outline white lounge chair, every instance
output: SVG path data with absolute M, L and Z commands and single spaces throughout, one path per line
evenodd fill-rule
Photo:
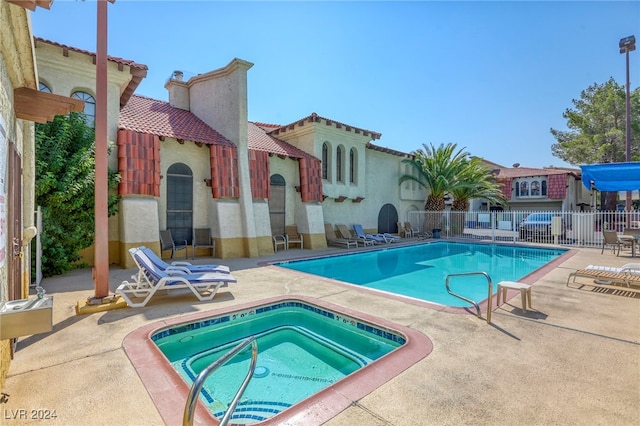
M 143 250 L 129 250 L 139 269 L 139 273 L 134 282 L 123 281 L 116 291 L 127 303 L 131 307 L 144 307 L 158 290 L 182 289 L 187 288 L 201 301 L 212 300 L 221 286 L 237 281 L 230 273 L 211 272 L 187 274 L 170 275 L 153 264 Z M 143 299 L 136 302 L 132 299 Z
M 577 277 L 588 278 L 593 280 L 593 282 L 585 285 L 600 287 L 604 287 L 612 289 L 621 289 L 620 286 L 615 286 L 615 284 L 627 286 L 622 288 L 627 291 L 640 292 L 640 269 L 633 269 L 640 264 L 627 264 L 619 268 L 590 265 L 585 268 L 577 270 L 568 275 L 567 287 L 572 277 L 574 284 Z
M 597 265 L 589 265 L 584 269 L 589 269 L 617 273 L 630 272 L 628 273 L 640 275 L 640 263 L 627 263 L 620 267 L 616 267 Z
M 159 257 L 149 248 L 142 246 L 138 248 L 133 248 L 128 251 L 130 252 L 138 250 L 142 250 L 153 264 L 170 275 L 181 274 L 188 274 L 209 272 L 230 273 L 230 268 L 225 265 L 208 264 L 198 265 L 194 265 L 186 261 L 175 261 L 170 264 L 166 262 Z

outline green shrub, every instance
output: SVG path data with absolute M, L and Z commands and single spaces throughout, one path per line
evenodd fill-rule
M 86 266 L 80 263 L 79 251 L 93 244 L 95 231 L 94 195 L 95 189 L 95 138 L 94 129 L 85 124 L 84 116 L 78 112 L 63 116 L 56 116 L 54 120 L 45 124 L 36 124 L 36 180 L 35 184 L 36 196 L 36 205 L 41 207 L 42 217 L 41 241 L 42 245 L 42 272 L 45 277 L 64 273 L 75 267 Z M 119 197 L 114 192 L 119 181 L 119 174 L 109 169 L 109 196 L 108 205 L 109 215 L 116 214 Z

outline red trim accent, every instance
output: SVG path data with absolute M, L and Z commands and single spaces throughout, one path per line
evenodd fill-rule
M 237 150 L 235 146 L 215 145 L 210 145 L 210 157 L 212 184 L 212 192 L 213 198 L 235 198 L 239 197 L 239 184 L 238 173 Z
M 299 162 L 300 184 L 302 202 L 313 201 L 323 201 L 322 186 L 321 164 L 320 160 L 314 158 L 302 158 L 298 160 Z
M 119 195 L 123 196 L 132 194 L 143 195 L 150 195 L 156 197 L 160 197 L 160 141 L 156 135 L 135 132 L 130 130 L 119 129 L 117 137 L 118 155 L 118 170 L 121 175 L 121 180 L 119 186 Z
M 248 149 L 249 157 L 249 166 L 252 197 L 255 198 L 269 198 L 270 194 L 270 184 L 269 152 L 259 151 Z

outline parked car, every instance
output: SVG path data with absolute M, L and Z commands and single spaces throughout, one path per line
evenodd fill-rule
M 527 241 L 527 240 L 536 241 L 550 240 L 553 238 L 552 229 L 552 219 L 555 217 L 561 217 L 557 214 L 551 213 L 532 213 L 525 217 L 519 226 L 519 234 L 520 240 Z M 564 240 L 566 228 L 563 224 L 559 238 Z

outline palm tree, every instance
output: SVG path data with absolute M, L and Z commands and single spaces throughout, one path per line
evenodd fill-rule
M 463 183 L 458 179 L 468 162 L 469 154 L 462 149 L 457 150 L 457 145 L 452 142 L 446 145 L 442 144 L 437 148 L 433 145 L 423 145 L 424 149 L 414 151 L 411 158 L 403 160 L 403 163 L 411 164 L 416 173 L 400 176 L 400 184 L 409 181 L 416 182 L 427 191 L 428 195 L 425 201 L 424 209 L 428 211 L 445 211 L 445 196 L 457 189 Z M 425 230 L 441 228 L 442 215 L 427 214 L 423 225 Z
M 507 201 L 502 191 L 500 186 L 497 182 L 495 176 L 479 157 L 470 157 L 458 177 L 459 181 L 459 185 L 451 190 L 451 194 L 454 198 L 452 206 L 452 210 L 461 211 L 467 211 L 469 207 L 469 200 L 475 198 L 484 198 L 491 204 L 497 204 L 504 205 Z
M 495 176 L 479 157 L 470 157 L 458 175 L 459 185 L 450 191 L 454 199 L 452 206 L 451 231 L 454 235 L 461 234 L 464 228 L 465 214 L 469 208 L 469 200 L 475 198 L 482 198 L 487 200 L 489 204 L 497 204 L 504 205 L 507 201 L 501 190 L 500 186 L 497 182 Z

